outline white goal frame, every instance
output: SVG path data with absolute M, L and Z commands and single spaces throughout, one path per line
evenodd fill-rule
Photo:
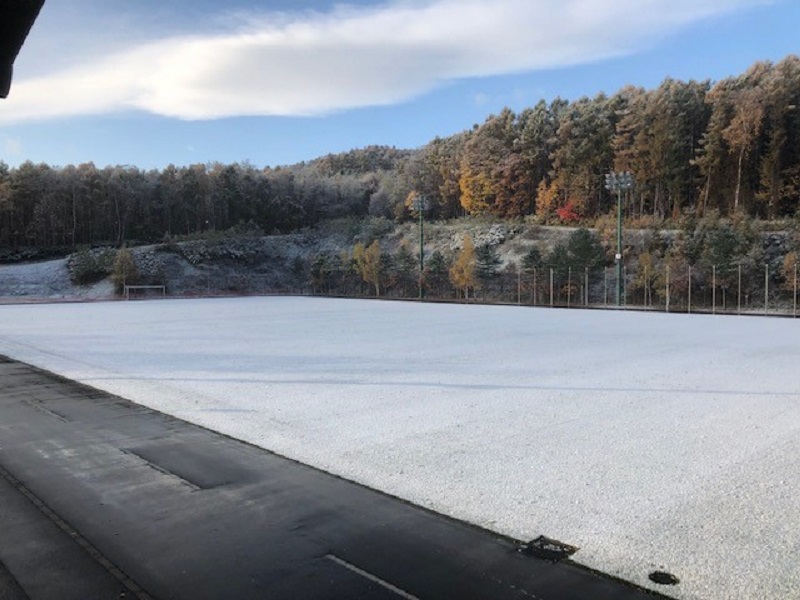
M 160 298 L 166 298 L 166 286 L 162 285 L 124 285 L 124 292 L 125 300 L 130 300 L 131 296 L 130 292 L 132 291 L 155 290 L 160 292 Z M 146 294 L 139 297 L 142 298 L 146 298 Z M 134 299 L 137 297 L 134 295 Z

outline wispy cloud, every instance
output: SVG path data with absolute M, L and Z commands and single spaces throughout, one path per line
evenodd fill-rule
M 205 119 L 249 115 L 317 115 L 366 106 L 387 105 L 410 99 L 454 80 L 574 65 L 636 52 L 691 24 L 738 10 L 765 4 L 766 0 L 481 0 L 400 0 L 373 7 L 338 7 L 326 13 L 314 12 L 251 15 L 231 30 L 194 36 L 179 35 L 138 43 L 101 58 L 90 59 L 49 74 L 15 82 L 11 96 L 0 107 L 0 124 L 49 118 L 114 113 L 132 109 L 180 119 Z

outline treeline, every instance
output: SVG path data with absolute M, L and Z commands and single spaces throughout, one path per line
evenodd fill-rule
M 611 170 L 631 170 L 636 186 L 625 197 L 625 216 L 659 221 L 689 214 L 700 218 L 709 211 L 767 219 L 795 216 L 800 206 L 800 58 L 792 55 L 778 63 L 757 63 L 744 74 L 715 83 L 667 79 L 654 91 L 629 86 L 611 96 L 542 102 L 517 114 L 508 109 L 465 132 L 433 141 L 414 152 L 375 146 L 284 168 L 259 169 L 249 164 L 172 166 L 150 172 L 129 166 L 97 167 L 92 163 L 58 168 L 27 162 L 13 169 L 0 162 L 0 246 L 16 248 L 153 241 L 250 224 L 266 232 L 286 232 L 340 216 L 381 216 L 400 221 L 412 217 L 412 199 L 424 196 L 430 219 L 447 219 L 467 214 L 485 214 L 509 218 L 535 217 L 541 223 L 589 223 L 612 210 L 616 200 L 604 187 L 604 175 Z
M 342 166 L 356 164 L 343 155 L 289 168 L 258 169 L 248 164 L 199 164 L 183 167 L 169 166 L 162 170 L 144 170 L 131 166 L 109 166 L 101 169 L 90 163 L 60 168 L 26 162 L 13 170 L 0 161 L 0 245 L 14 248 L 28 246 L 44 247 L 160 241 L 164 238 L 224 230 L 243 225 L 270 233 L 291 231 L 326 219 L 367 213 L 371 196 L 378 190 L 379 171 L 406 154 L 388 148 L 372 148 L 352 153 L 356 158 L 373 157 L 374 161 L 365 161 L 363 172 L 346 171 Z

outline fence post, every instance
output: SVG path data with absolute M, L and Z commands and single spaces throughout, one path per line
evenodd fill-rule
M 517 302 L 518 306 L 521 305 L 521 271 L 522 273 L 521 265 L 518 264 L 517 267 Z
M 716 283 L 717 279 L 716 274 L 716 265 L 712 265 L 712 314 L 716 314 L 716 289 L 717 285 Z
M 768 262 L 765 266 L 765 294 L 764 301 L 765 299 L 764 310 L 764 314 L 768 316 L 768 303 L 769 281 L 769 267 Z
M 797 307 L 798 285 L 798 266 L 795 260 L 794 273 L 794 285 L 793 308 L 793 317 L 796 318 L 797 316 Z
M 608 293 L 607 295 L 608 287 L 608 267 L 604 267 L 604 294 L 603 303 L 605 307 L 607 307 L 608 301 Z
M 693 266 L 689 265 L 688 270 L 688 293 L 687 312 L 691 314 L 692 300 L 692 267 Z
M 644 290 L 644 304 L 646 308 L 649 308 L 651 303 L 650 304 L 649 284 L 648 267 L 649 266 L 645 265 L 644 270 L 645 285 Z
M 737 304 L 737 314 L 741 316 L 741 298 L 742 276 L 742 267 L 740 263 L 738 266 L 738 281 Z
M 533 269 L 533 307 L 537 306 L 537 269 L 535 266 Z
M 571 306 L 571 278 L 572 270 L 570 265 L 568 268 L 568 278 L 567 299 L 567 307 L 570 308 Z
M 627 266 L 624 266 L 622 272 L 622 300 L 623 308 L 627 309 L 627 288 L 626 284 L 627 280 Z
M 669 313 L 670 299 L 670 268 L 668 264 L 666 267 L 666 312 Z
M 588 307 L 589 305 L 589 268 L 585 266 L 585 280 L 584 284 L 585 294 L 585 306 Z
M 554 305 L 554 300 L 553 296 L 554 286 L 554 282 L 553 269 L 551 266 L 550 271 L 550 303 L 551 309 Z

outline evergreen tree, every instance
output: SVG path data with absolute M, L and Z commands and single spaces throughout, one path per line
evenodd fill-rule
M 445 257 L 439 250 L 435 250 L 431 255 L 425 265 L 424 276 L 424 284 L 428 293 L 438 297 L 444 296 L 449 283 L 449 269 L 447 261 Z
M 599 242 L 594 234 L 587 229 L 581 228 L 571 234 L 566 246 L 568 257 L 569 265 L 577 269 L 589 268 L 591 270 L 601 267 L 604 263 L 605 253 L 602 246 Z
M 489 244 L 485 244 L 478 247 L 475 251 L 475 266 L 478 279 L 481 286 L 487 286 L 493 284 L 500 272 L 501 260 L 497 251 L 496 247 Z

